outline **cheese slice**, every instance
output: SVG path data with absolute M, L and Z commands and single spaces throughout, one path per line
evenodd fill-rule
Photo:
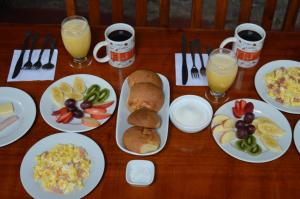
M 0 104 L 0 115 L 4 115 L 9 114 L 14 112 L 13 104 L 9 102 L 9 103 Z

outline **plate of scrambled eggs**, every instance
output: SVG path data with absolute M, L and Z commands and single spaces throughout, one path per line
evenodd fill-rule
M 75 133 L 58 133 L 49 136 L 39 141 L 31 147 L 24 157 L 21 165 L 20 172 L 21 181 L 28 194 L 35 198 L 51 199 L 52 198 L 58 199 L 59 198 L 81 198 L 85 196 L 96 187 L 103 175 L 105 163 L 103 154 L 99 146 L 91 139 L 83 135 Z
M 300 114 L 300 62 L 296 61 L 288 60 L 276 60 L 268 63 L 262 66 L 257 72 L 255 78 L 255 86 L 258 93 L 263 100 L 272 105 L 276 108 L 282 111 L 294 114 Z

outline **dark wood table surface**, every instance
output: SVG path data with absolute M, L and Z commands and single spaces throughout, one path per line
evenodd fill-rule
M 300 198 L 300 156 L 293 142 L 284 156 L 271 162 L 259 164 L 246 163 L 229 156 L 215 143 L 209 127 L 197 134 L 185 134 L 180 131 L 170 122 L 167 144 L 161 152 L 153 156 L 141 157 L 130 155 L 120 150 L 116 144 L 115 137 L 117 109 L 110 120 L 102 126 L 84 134 L 94 140 L 102 148 L 105 158 L 105 172 L 100 182 L 96 187 L 86 198 L 139 198 L 241 198 Z M 42 37 L 48 32 L 56 37 L 59 53 L 55 80 L 69 75 L 83 73 L 96 75 L 108 81 L 114 88 L 118 97 L 124 79 L 131 73 L 137 69 L 146 68 L 165 75 L 170 83 L 171 101 L 182 95 L 191 94 L 203 96 L 207 87 L 186 87 L 176 86 L 175 81 L 174 52 L 181 52 L 181 33 L 185 31 L 188 39 L 200 38 L 204 46 L 217 47 L 223 39 L 232 35 L 233 31 L 215 31 L 211 30 L 195 31 L 174 29 L 136 28 L 136 61 L 132 66 L 122 69 L 116 69 L 107 64 L 101 64 L 93 60 L 92 66 L 82 69 L 73 69 L 67 65 L 70 58 L 62 44 L 59 25 L 28 25 L 0 24 L 0 86 L 16 87 L 23 90 L 33 97 L 37 108 L 37 115 L 32 127 L 22 138 L 11 144 L 0 148 L 0 198 L 30 198 L 21 184 L 19 171 L 23 156 L 32 145 L 43 138 L 59 131 L 49 126 L 43 119 L 39 111 L 39 103 L 44 90 L 54 81 L 26 82 L 7 82 L 7 76 L 14 49 L 20 49 L 23 43 L 24 31 L 29 30 L 38 31 Z M 268 32 L 260 61 L 256 67 L 249 69 L 239 69 L 236 81 L 228 93 L 233 99 L 242 97 L 260 99 L 254 87 L 254 79 L 256 71 L 264 64 L 273 60 L 285 59 L 300 60 L 300 33 Z M 153 161 L 156 167 L 155 180 L 149 187 L 134 187 L 128 184 L 125 179 L 125 170 L 127 162 L 134 159 L 144 159 Z M 92 47 L 98 42 L 103 40 L 103 27 L 92 27 Z M 293 129 L 300 115 L 284 113 Z M 213 109 L 216 110 L 220 105 L 213 104 Z M 37 45 L 43 45 L 41 37 Z

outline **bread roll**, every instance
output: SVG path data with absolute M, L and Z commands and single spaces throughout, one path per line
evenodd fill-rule
M 134 84 L 139 83 L 151 83 L 155 85 L 160 88 L 162 88 L 162 82 L 159 76 L 155 73 L 151 71 L 147 70 L 137 70 L 128 76 L 128 82 L 130 89 Z
M 163 104 L 164 100 L 164 95 L 162 89 L 159 88 L 153 84 L 149 83 L 136 83 L 138 84 L 134 84 L 130 90 L 128 99 L 127 100 L 127 107 L 130 112 L 132 112 L 141 108 L 147 108 L 151 110 L 158 111 L 160 110 Z
M 158 149 L 160 145 L 160 137 L 156 131 L 155 129 L 144 128 L 142 127 L 133 126 L 126 130 L 123 136 L 123 142 L 126 148 L 129 150 L 134 152 L 143 154 L 144 153 L 148 153 L 154 151 Z
M 135 111 L 130 114 L 127 120 L 128 120 L 128 123 L 134 126 L 136 126 L 148 128 L 159 128 L 161 124 L 161 120 L 159 115 L 154 111 L 144 108 L 143 108 Z

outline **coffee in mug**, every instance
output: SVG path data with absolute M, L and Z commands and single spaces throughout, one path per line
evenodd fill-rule
M 111 65 L 118 68 L 122 68 L 126 67 L 130 65 L 134 62 L 135 58 L 135 33 L 134 29 L 130 25 L 122 23 L 117 23 L 110 26 L 106 29 L 104 35 L 106 40 L 100 42 L 95 46 L 93 51 L 93 55 L 96 60 L 101 63 L 107 62 Z M 104 47 L 106 45 L 106 51 L 107 55 L 105 57 L 101 58 L 98 57 L 97 54 L 100 48 Z
M 233 42 L 234 42 L 233 46 L 233 50 L 236 54 L 238 63 L 238 66 L 245 68 L 249 68 L 254 66 L 258 63 L 260 55 L 262 49 L 266 34 L 265 30 L 261 27 L 255 24 L 249 23 L 245 23 L 240 25 L 235 29 L 235 33 L 234 37 L 231 37 L 226 39 L 221 43 L 220 48 L 224 48 L 228 43 Z

